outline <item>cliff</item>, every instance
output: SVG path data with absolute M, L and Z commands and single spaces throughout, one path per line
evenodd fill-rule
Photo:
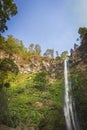
M 78 69 L 83 70 L 87 70 L 87 34 L 85 34 L 81 42 L 81 45 L 77 48 L 75 48 L 77 49 L 73 51 L 70 58 L 70 62 L 72 67 L 76 67 Z
M 63 61 L 59 59 L 57 59 L 46 57 L 35 55 L 30 56 L 27 60 L 25 59 L 21 56 L 17 54 L 13 53 L 11 53 L 11 54 L 3 50 L 0 50 L 0 59 L 6 58 L 10 58 L 13 59 L 14 63 L 18 66 L 20 74 L 21 73 L 29 74 L 31 73 L 35 73 L 41 71 L 47 71 L 49 76 L 53 79 L 58 78 L 62 77 L 61 76 L 61 73 L 63 73 Z

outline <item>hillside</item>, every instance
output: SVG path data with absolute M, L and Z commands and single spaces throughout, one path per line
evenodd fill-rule
M 61 77 L 61 73 L 63 73 L 63 61 L 59 59 L 49 58 L 51 57 L 47 57 L 35 55 L 28 56 L 30 57 L 26 60 L 27 59 L 25 59 L 21 56 L 17 54 L 14 54 L 14 53 L 10 55 L 11 54 L 4 51 L 5 50 L 0 50 L 0 59 L 6 58 L 10 58 L 13 59 L 14 62 L 18 67 L 20 73 L 30 74 L 31 73 L 35 73 L 41 71 L 47 71 L 49 75 L 52 79 L 59 78 Z M 58 73 L 60 74 L 58 78 Z
M 87 35 L 86 33 L 81 41 L 81 45 L 76 48 L 71 55 L 70 60 L 71 73 L 72 85 L 73 89 L 74 97 L 76 104 L 76 108 L 78 117 L 78 121 L 80 126 L 79 130 L 80 129 L 82 130 L 87 128 Z
M 50 83 L 49 80 L 48 75 L 46 78 L 46 72 L 37 72 L 39 73 L 25 74 L 19 74 L 14 78 L 10 82 L 10 87 L 4 87 L 0 93 L 0 96 L 2 100 L 0 102 L 1 106 L 0 117 L 0 123 L 6 125 L 10 127 L 18 128 L 22 129 L 22 126 L 24 130 L 26 129 L 33 130 L 39 129 L 44 130 L 51 130 L 59 128 L 60 125 L 60 130 L 63 130 L 65 126 L 63 112 L 63 95 L 64 91 L 63 84 L 62 80 L 57 81 L 53 83 Z
M 73 50 L 71 47 L 76 34 L 75 30 L 79 25 L 83 26 L 87 24 L 86 19 L 87 6 L 86 8 L 87 0 L 80 0 L 75 1 L 71 0 L 64 1 L 58 0 L 52 1 L 54 0 L 33 0 L 20 1 L 14 0 L 0 0 L 0 130 L 87 130 L 87 27 L 79 27 L 78 32 L 79 36 L 74 44 Z M 10 23 L 11 18 L 16 15 Z M 68 52 L 70 48 L 70 55 Z M 21 40 L 17 39 L 21 37 Z
M 71 55 L 70 60 L 72 67 L 76 67 L 78 69 L 85 71 L 87 70 L 87 35 L 86 33 L 81 41 L 80 46 L 79 46 L 73 51 Z
M 37 54 L 35 50 L 33 50 L 33 53 L 27 51 L 23 44 L 20 45 L 20 41 L 13 42 L 15 41 L 15 39 L 11 37 L 9 38 L 11 38 L 9 42 L 5 39 L 1 38 L 2 40 L 0 47 L 0 100 L 0 122 L 1 126 L 1 130 L 3 130 L 3 127 L 7 128 L 6 130 L 12 128 L 15 130 L 49 130 L 64 130 L 66 129 L 63 109 L 64 103 L 64 88 L 63 67 L 64 69 L 63 61 L 62 57 L 59 57 L 59 56 L 55 58 L 47 56 L 42 56 L 41 54 Z M 87 67 L 87 35 L 85 35 L 81 41 L 81 45 L 76 48 L 75 49 L 71 54 L 69 57 L 70 74 L 69 76 L 71 80 L 72 90 L 73 94 L 73 98 L 76 104 L 76 108 L 78 120 L 80 128 L 78 129 L 82 130 L 87 128 L 87 111 L 86 113 L 87 107 L 87 93 L 86 95 L 87 87 L 87 71 L 86 73 Z M 67 52 L 65 51 L 62 55 L 66 56 Z M 11 40 L 12 42 L 10 45 Z
M 57 58 L 53 58 L 53 51 L 51 49 L 47 49 L 47 54 L 45 53 L 46 54 L 42 56 L 40 53 L 41 48 L 40 47 L 38 44 L 34 45 L 35 44 L 30 44 L 29 49 L 27 47 L 26 49 L 23 43 L 21 43 L 23 42 L 17 39 L 12 36 L 8 36 L 8 38 L 7 39 L 1 36 L 0 39 L 1 43 L 0 41 L 0 58 L 1 60 L 5 58 L 9 58 L 13 60 L 14 62 L 18 67 L 20 73 L 24 73 L 28 74 L 37 72 L 42 71 L 47 71 L 49 75 L 52 78 L 50 79 L 61 78 L 61 76 L 63 72 L 63 61 L 61 57 L 57 56 Z
M 0 45 L 0 91 L 0 111 L 0 124 L 4 124 L 0 126 L 2 130 L 3 127 L 7 128 L 4 125 L 8 126 L 7 129 L 14 128 L 17 130 L 21 129 L 26 130 L 26 129 L 31 130 L 51 130 L 55 129 L 64 130 L 65 124 L 63 112 L 63 102 L 64 92 L 63 73 L 63 61 L 60 57 L 56 58 L 48 57 L 50 56 L 45 56 L 37 55 L 35 51 L 32 55 L 31 52 L 27 52 L 24 46 L 22 45 L 19 47 L 20 42 L 15 41 L 15 39 L 11 37 L 10 36 L 10 41 L 2 38 L 2 41 Z

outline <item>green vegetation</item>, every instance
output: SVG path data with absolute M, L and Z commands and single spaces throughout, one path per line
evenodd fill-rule
M 29 57 L 33 56 L 37 56 L 38 57 L 42 56 L 41 52 L 41 48 L 39 44 L 35 44 L 33 43 L 29 44 L 29 47 L 28 48 L 24 46 L 24 44 L 21 40 L 17 40 L 19 39 L 13 37 L 13 35 L 8 35 L 8 37 L 7 38 L 0 35 L 0 50 L 4 51 L 8 54 L 9 53 L 11 57 L 14 53 L 15 54 L 21 56 L 24 60 L 28 60 L 29 58 Z M 47 49 L 43 55 L 44 57 L 53 58 L 54 58 L 54 50 L 52 49 Z M 60 58 L 62 58 L 58 55 L 58 51 L 55 51 L 56 55 L 55 57 Z
M 85 71 L 77 70 L 73 70 L 72 73 L 72 77 L 71 75 L 72 79 L 72 83 L 74 96 L 76 104 L 77 115 L 78 117 L 79 122 L 81 129 L 82 130 L 87 128 L 87 72 Z
M 8 58 L 5 58 L 1 60 L 0 63 L 0 86 L 1 90 L 5 85 L 5 87 L 9 87 L 10 85 L 9 81 L 11 81 L 19 71 L 17 66 L 12 59 Z
M 42 130 L 51 130 L 55 129 L 64 130 L 65 126 L 64 116 L 63 111 L 63 100 L 64 92 L 63 83 L 60 72 L 61 70 L 56 72 L 56 76 L 60 77 L 59 80 L 55 80 L 55 82 L 51 83 L 50 84 L 49 78 L 50 73 L 51 75 L 51 70 L 50 72 L 42 71 L 37 73 L 27 74 L 20 74 L 14 58 L 15 56 L 17 57 L 21 57 L 21 64 L 26 63 L 30 63 L 32 59 L 36 61 L 37 60 L 41 62 L 42 62 L 43 58 L 46 61 L 50 63 L 54 61 L 53 54 L 54 56 L 54 52 L 52 49 L 50 56 L 41 56 L 41 49 L 39 45 L 40 44 L 30 44 L 28 50 L 23 44 L 23 42 L 15 38 L 11 35 L 10 35 L 6 38 L 0 35 L 0 48 L 1 52 L 0 69 L 0 119 L 0 123 L 12 127 L 16 127 L 21 124 L 23 126 L 25 125 L 30 127 L 31 126 L 38 128 Z M 61 59 L 58 55 L 58 51 L 57 54 L 57 60 Z M 5 56 L 10 58 L 4 58 L 4 54 L 6 55 Z
M 27 48 L 24 47 L 26 46 L 24 46 L 22 41 L 15 38 L 11 35 L 10 34 L 7 38 L 0 36 L 0 48 L 3 52 L 4 51 L 11 56 L 13 55 L 11 54 L 16 54 L 25 58 L 26 56 L 26 60 L 28 55 Z
M 2 116 L 4 117 L 2 118 L 0 118 L 0 122 L 12 127 L 15 127 L 21 123 L 23 125 L 32 126 L 36 128 L 38 128 L 38 127 L 42 130 L 50 130 L 57 129 L 61 130 L 63 129 L 65 125 L 64 123 L 63 108 L 63 95 L 64 91 L 63 89 L 63 85 L 62 81 L 56 81 L 55 83 L 51 84 L 49 82 L 48 78 L 46 77 L 47 73 L 45 72 L 41 72 L 37 73 L 28 75 L 20 74 L 17 75 L 14 81 L 11 82 L 11 86 L 5 90 L 7 97 L 4 99 L 2 97 L 2 100 L 7 100 L 4 102 L 7 102 L 4 104 L 3 102 L 0 109 L 2 110 L 2 107 L 8 108 L 5 110 L 6 114 L 5 116 L 2 112 L 1 115 Z M 7 107 L 4 106 L 7 104 Z M 2 96 L 2 91 L 1 94 Z M 0 103 L 1 105 L 1 101 Z
M 80 36 L 80 46 L 79 46 L 76 44 L 74 44 L 74 49 L 71 49 L 71 56 L 70 58 L 71 62 L 70 60 L 71 68 L 71 77 L 72 81 L 73 97 L 74 98 L 76 105 L 76 109 L 79 123 L 80 127 L 79 129 L 83 130 L 84 128 L 84 130 L 87 129 L 87 28 L 85 27 L 80 27 L 78 31 L 78 32 Z
M 6 22 L 11 19 L 9 18 L 11 17 L 15 15 L 16 15 L 17 11 L 17 7 L 13 0 L 0 0 L 0 32 L 3 32 L 8 29 L 6 25 Z
M 0 57 L 1 55 L 0 64 L 0 124 L 4 124 L 11 127 L 16 127 L 21 124 L 23 126 L 27 125 L 26 126 L 30 127 L 39 128 L 39 130 L 65 130 L 65 122 L 63 110 L 64 87 L 63 80 L 63 60 L 67 55 L 68 57 L 68 52 L 66 51 L 62 52 L 61 56 L 58 55 L 58 51 L 56 51 L 56 58 L 54 58 L 54 50 L 52 49 L 47 49 L 43 56 L 41 56 L 41 47 L 37 44 L 30 44 L 28 49 L 24 46 L 23 42 L 15 38 L 11 35 L 10 35 L 6 38 L 0 35 Z M 72 84 L 73 98 L 75 101 L 77 114 L 80 126 L 80 130 L 86 129 L 87 127 L 87 92 L 86 94 L 87 88 L 87 72 L 76 68 L 76 66 L 80 64 L 80 61 L 78 62 L 79 55 L 77 58 L 74 55 L 74 59 L 76 59 L 76 62 L 72 59 L 73 52 L 77 51 L 79 47 L 82 52 L 84 52 L 83 49 L 81 50 L 81 45 L 80 47 L 76 44 L 74 44 L 74 51 L 73 49 L 71 50 L 72 56 L 71 54 L 70 61 L 72 58 L 71 66 L 71 78 Z M 26 63 L 30 63 L 32 67 L 35 64 L 30 62 L 39 60 L 41 64 L 44 59 L 50 64 L 54 63 L 54 59 L 58 60 L 58 70 L 57 68 L 55 74 L 55 78 L 56 79 L 51 82 L 50 83 L 52 67 L 49 72 L 46 72 L 44 68 L 43 70 L 45 71 L 36 72 L 38 73 L 27 74 L 23 74 L 19 73 L 19 70 L 17 64 L 16 66 L 15 56 L 22 59 L 20 62 L 21 64 Z M 80 37 L 84 39 L 82 39 L 82 44 L 84 40 L 86 44 L 86 28 L 80 28 L 79 31 Z M 84 59 L 80 57 L 84 64 L 87 63 L 86 57 L 85 55 Z M 56 61 L 52 68 L 56 67 Z M 2 51 L 3 53 L 6 57 L 2 56 Z M 86 50 L 85 53 L 87 52 Z
M 61 58 L 64 59 L 68 56 L 68 51 L 64 51 L 63 53 L 62 51 Z
M 78 31 L 79 34 L 81 39 L 82 40 L 84 36 L 87 32 L 87 28 L 85 27 L 80 27 Z
M 48 56 L 52 58 L 54 57 L 54 50 L 52 49 L 47 49 L 45 53 L 44 52 L 44 56 L 47 56 L 48 58 Z

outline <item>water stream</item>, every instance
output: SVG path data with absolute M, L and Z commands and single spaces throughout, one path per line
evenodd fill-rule
M 66 124 L 67 130 L 79 130 L 78 127 L 77 119 L 76 115 L 75 106 L 74 102 L 72 98 L 71 86 L 70 82 L 68 78 L 68 71 L 69 73 L 68 68 L 68 59 L 67 57 L 64 61 L 64 72 L 65 86 L 65 96 L 64 100 L 65 98 L 64 103 L 64 112 Z

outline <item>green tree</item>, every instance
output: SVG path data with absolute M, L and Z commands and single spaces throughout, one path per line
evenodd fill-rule
M 38 55 L 40 55 L 41 51 L 41 48 L 39 44 L 36 44 L 35 47 L 35 53 Z
M 6 51 L 8 51 L 10 53 L 17 53 L 18 54 L 26 57 L 27 53 L 27 50 L 24 45 L 23 42 L 15 38 L 11 35 L 9 35 L 6 41 L 6 45 L 7 49 Z
M 9 115 L 8 114 L 9 110 L 8 112 L 8 99 L 7 92 L 7 88 L 2 88 L 4 89 L 0 90 L 0 124 L 7 124 L 8 122 Z
M 8 58 L 6 58 L 0 61 L 0 88 L 3 88 L 5 85 L 5 87 L 9 87 L 10 84 L 9 83 L 12 79 L 13 76 L 17 74 L 18 74 L 19 71 L 17 66 L 12 59 Z
M 65 51 L 61 53 L 61 58 L 63 59 L 67 57 L 68 55 L 68 51 Z
M 17 66 L 12 59 L 8 58 L 4 58 L 6 59 L 1 60 L 0 65 L 0 71 L 10 72 L 8 71 L 10 71 L 16 74 L 18 73 L 18 67 Z
M 80 123 L 81 130 L 83 129 L 84 130 L 87 128 L 87 71 L 85 70 L 86 71 L 82 70 L 82 71 L 77 69 L 73 67 L 71 73 L 71 77 L 72 83 L 73 93 L 76 104 L 77 115 L 79 120 L 79 125 Z
M 37 88 L 37 89 L 42 91 L 45 90 L 48 85 L 49 82 L 46 76 L 47 76 L 47 73 L 44 71 L 37 73 L 34 78 L 33 80 L 35 88 Z
M 47 56 L 53 58 L 54 56 L 54 50 L 52 49 L 47 49 L 45 53 L 44 52 L 44 56 Z
M 7 21 L 10 20 L 11 17 L 17 14 L 17 7 L 13 0 L 0 0 L 0 31 L 1 33 L 8 29 L 7 25 L 6 24 Z
M 28 50 L 30 54 L 33 54 L 34 52 L 34 44 L 32 42 L 29 46 Z
M 6 39 L 2 36 L 0 34 L 0 49 L 5 49 L 6 47 Z
M 84 36 L 87 32 L 87 28 L 85 27 L 80 27 L 78 31 L 79 34 L 81 39 L 83 39 Z
M 7 49 L 7 51 L 14 53 L 13 52 L 15 53 L 18 52 L 18 48 L 19 50 L 17 40 L 11 35 L 9 35 L 7 39 L 7 45 L 6 43 Z
M 14 76 L 18 73 L 18 68 L 16 64 L 14 63 L 12 59 L 6 58 L 0 61 L 0 122 L 1 124 L 5 124 L 8 125 L 9 115 L 10 114 L 8 105 L 9 101 L 8 99 L 7 88 L 10 87 L 10 82 Z
M 59 55 L 58 51 L 56 51 L 56 57 L 60 56 Z
M 27 53 L 28 55 L 27 50 L 28 49 L 24 46 L 23 42 L 17 39 L 16 40 L 18 44 L 19 53 L 23 56 L 26 57 L 28 56 Z

